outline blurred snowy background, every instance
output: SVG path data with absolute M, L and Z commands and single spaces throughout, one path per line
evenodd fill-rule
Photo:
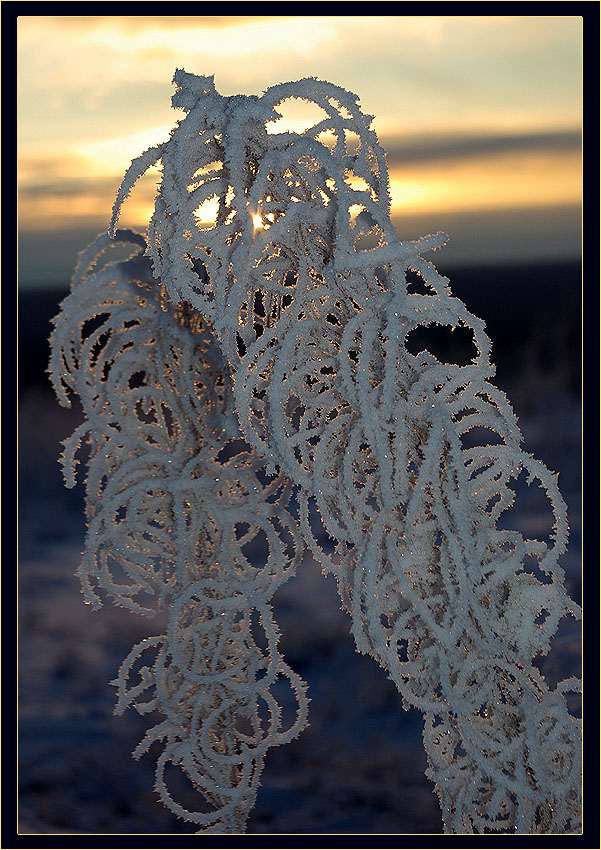
M 97 613 L 84 604 L 75 573 L 83 546 L 84 525 L 82 487 L 65 490 L 57 460 L 63 440 L 80 421 L 80 412 L 58 407 L 45 375 L 49 321 L 65 291 L 25 293 L 20 300 L 19 509 L 20 831 L 36 833 L 191 833 L 194 827 L 171 816 L 153 792 L 154 758 L 147 756 L 137 763 L 129 755 L 145 731 L 145 720 L 130 710 L 121 717 L 113 717 L 114 689 L 108 685 L 131 646 L 142 638 L 160 632 L 163 625 L 108 605 Z M 274 597 L 276 619 L 282 630 L 281 648 L 289 664 L 309 683 L 310 726 L 294 743 L 269 751 L 257 803 L 248 825 L 251 833 L 441 833 L 442 823 L 432 784 L 426 779 L 419 713 L 403 711 L 395 687 L 374 661 L 355 652 L 347 617 L 340 609 L 334 579 L 324 577 L 308 556 L 295 576 Z M 580 460 L 579 267 L 566 265 L 446 270 L 454 290 L 487 324 L 498 369 L 498 384 L 508 392 L 520 419 L 527 449 L 560 474 L 560 486 L 568 505 L 571 530 L 570 548 L 562 560 L 572 597 L 580 602 Z M 550 683 L 579 672 L 579 623 L 563 622 L 550 657 L 541 664 Z M 534 494 L 522 500 L 517 522 L 522 531 L 546 533 L 549 518 Z M 532 294 L 524 306 L 517 322 L 513 306 L 519 292 Z

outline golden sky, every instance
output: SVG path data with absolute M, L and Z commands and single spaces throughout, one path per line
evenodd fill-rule
M 328 80 L 357 94 L 364 112 L 375 116 L 373 124 L 388 155 L 394 218 L 401 238 L 417 238 L 412 228 L 430 222 L 427 231 L 446 229 L 439 224 L 498 213 L 528 220 L 533 240 L 540 231 L 541 246 L 550 244 L 544 233 L 545 214 L 566 209 L 565 253 L 579 252 L 578 221 L 581 196 L 582 20 L 580 16 L 453 16 L 272 16 L 266 17 L 20 16 L 18 20 L 18 90 L 19 220 L 21 233 L 100 231 L 106 227 L 117 186 L 132 158 L 154 143 L 163 141 L 182 112 L 171 108 L 172 78 L 176 67 L 201 75 L 213 74 L 220 94 L 259 94 L 275 83 L 312 76 Z M 146 178 L 125 205 L 122 225 L 143 229 L 151 211 L 157 173 Z M 461 232 L 451 236 L 461 254 Z

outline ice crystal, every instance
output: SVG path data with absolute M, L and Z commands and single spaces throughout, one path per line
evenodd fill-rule
M 104 593 L 137 613 L 167 607 L 169 629 L 133 648 L 117 675 L 118 710 L 158 711 L 163 719 L 149 731 L 134 755 L 161 741 L 155 785 L 166 806 L 210 832 L 242 832 L 256 796 L 265 752 L 301 732 L 307 717 L 306 686 L 281 658 L 270 599 L 309 546 L 325 572 L 334 574 L 358 649 L 373 656 L 392 677 L 405 703 L 424 712 L 424 745 L 448 832 L 574 832 L 580 827 L 579 721 L 568 712 L 564 693 L 580 688 L 573 678 L 550 690 L 532 659 L 547 652 L 561 617 L 580 613 L 566 593 L 558 560 L 567 542 L 566 510 L 554 475 L 522 449 L 518 424 L 505 395 L 490 382 L 494 375 L 484 323 L 471 314 L 423 254 L 444 244 L 444 234 L 399 243 L 391 221 L 386 157 L 354 94 L 313 78 L 271 87 L 261 96 L 222 97 L 211 78 L 176 71 L 173 105 L 186 111 L 167 140 L 134 159 L 119 189 L 109 232 L 83 254 L 52 336 L 51 373 L 60 402 L 79 394 L 87 418 L 65 446 L 66 483 L 73 485 L 78 445 L 88 443 L 87 540 L 80 575 L 86 598 L 98 606 Z M 530 539 L 498 522 L 515 500 L 515 483 L 522 473 L 548 496 L 554 520 L 548 540 Z M 139 177 L 159 160 L 163 172 L 146 238 L 116 228 L 122 204 Z M 411 353 L 411 333 L 435 324 L 470 331 L 476 354 L 465 364 L 447 363 L 428 352 Z M 323 117 L 301 133 L 277 132 L 278 106 L 291 98 L 312 102 Z M 172 798 L 164 776 L 168 763 L 181 767 L 200 796 L 198 811 L 190 811 Z M 285 729 L 273 685 L 287 679 L 299 708 L 294 723 Z M 102 264 L 102 253 L 114 240 L 132 244 L 129 260 Z M 251 553 L 260 544 L 269 552 L 263 565 Z M 322 546 L 324 532 L 336 542 L 333 553 Z M 288 509 L 294 492 L 299 520 Z

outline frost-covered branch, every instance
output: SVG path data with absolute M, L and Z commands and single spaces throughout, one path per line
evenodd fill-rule
M 164 718 L 150 730 L 135 755 L 161 741 L 156 786 L 166 806 L 208 831 L 240 832 L 254 802 L 266 750 L 299 734 L 307 719 L 306 687 L 281 658 L 269 599 L 295 569 L 305 545 L 334 576 L 359 650 L 370 654 L 389 672 L 406 704 L 422 710 L 429 777 L 435 782 L 447 832 L 577 832 L 580 813 L 579 721 L 567 711 L 565 694 L 580 687 L 573 678 L 550 690 L 532 660 L 548 651 L 561 617 L 580 613 L 565 591 L 559 559 L 567 543 L 566 510 L 554 475 L 524 450 L 518 424 L 506 396 L 491 383 L 494 373 L 484 324 L 467 310 L 423 254 L 444 244 L 444 234 L 399 243 L 392 225 L 385 154 L 353 94 L 313 78 L 271 87 L 261 97 L 221 97 L 210 78 L 176 71 L 173 105 L 186 111 L 166 141 L 134 160 L 117 195 L 110 232 L 140 248 L 140 236 L 115 230 L 122 202 L 145 170 L 161 160 L 162 178 L 147 236 L 146 255 L 85 271 L 107 244 L 104 236 L 83 259 L 53 332 L 51 369 L 59 401 L 78 393 L 87 418 L 65 449 L 66 482 L 74 482 L 77 447 L 84 438 L 91 448 L 87 479 L 88 538 L 80 573 L 87 599 L 98 605 L 104 593 L 138 613 L 168 606 L 168 631 L 133 648 L 117 676 L 120 712 L 132 703 L 142 713 L 157 709 Z M 515 500 L 515 482 L 522 473 L 548 496 L 553 527 L 547 540 L 530 539 L 498 522 Z M 427 352 L 410 353 L 410 334 L 433 323 L 471 331 L 475 354 L 468 364 L 445 363 Z M 323 116 L 302 133 L 274 132 L 278 106 L 291 96 L 314 103 Z M 200 796 L 198 812 L 189 811 L 172 799 L 164 777 L 168 762 L 181 767 Z M 284 728 L 272 686 L 284 678 L 295 692 L 299 711 L 291 727 Z M 262 544 L 268 554 L 264 566 L 253 563 L 252 546 Z M 333 555 L 321 549 L 323 531 L 336 543 Z M 287 510 L 295 487 L 299 521 Z M 410 273 L 422 282 L 419 294 L 410 286 Z

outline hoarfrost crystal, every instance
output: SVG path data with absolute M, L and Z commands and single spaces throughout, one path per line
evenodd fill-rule
M 86 482 L 88 534 L 80 575 L 86 599 L 99 606 L 102 593 L 138 613 L 167 607 L 168 629 L 133 648 L 117 675 L 118 712 L 133 704 L 141 714 L 156 710 L 165 718 L 149 730 L 134 756 L 161 741 L 155 784 L 166 806 L 209 832 L 242 832 L 254 803 L 266 750 L 299 734 L 307 721 L 306 687 L 280 655 L 270 599 L 296 568 L 305 546 L 335 578 L 359 651 L 369 653 L 390 673 L 404 702 L 424 712 L 424 742 L 447 832 L 574 832 L 580 828 L 579 721 L 567 711 L 565 693 L 580 688 L 573 678 L 551 690 L 531 660 L 547 652 L 561 617 L 580 613 L 565 591 L 559 558 L 567 543 L 566 511 L 554 475 L 521 448 L 521 434 L 507 398 L 490 381 L 494 373 L 483 322 L 472 316 L 423 254 L 444 244 L 444 234 L 398 243 L 391 220 L 385 155 L 354 95 L 314 78 L 273 86 L 260 96 L 220 97 L 211 79 L 178 70 L 173 104 L 186 112 L 167 140 L 134 159 L 118 192 L 110 230 L 83 254 L 52 334 L 51 374 L 60 402 L 79 394 L 87 419 L 66 444 L 64 463 L 67 484 L 74 484 L 77 447 L 85 439 L 90 449 Z M 512 484 L 522 472 L 546 492 L 555 520 L 549 542 L 503 529 L 498 520 L 516 499 Z M 466 366 L 443 362 L 428 352 L 409 353 L 411 331 L 433 324 L 470 329 L 477 353 Z M 146 238 L 116 228 L 122 204 L 140 175 L 161 161 L 162 177 Z M 293 97 L 320 107 L 323 118 L 302 133 L 277 132 L 278 105 Z M 172 798 L 164 778 L 168 763 L 181 767 L 203 803 L 192 812 Z M 285 679 L 296 695 L 297 717 L 286 729 L 273 687 Z M 125 261 L 103 263 L 103 252 L 116 241 L 132 245 Z M 334 553 L 324 552 L 313 515 L 316 507 L 322 530 L 337 542 Z M 266 564 L 253 563 L 252 546 L 268 547 Z M 294 494 L 299 507 L 297 521 L 288 509 Z M 422 280 L 419 294 L 410 285 L 411 274 Z

